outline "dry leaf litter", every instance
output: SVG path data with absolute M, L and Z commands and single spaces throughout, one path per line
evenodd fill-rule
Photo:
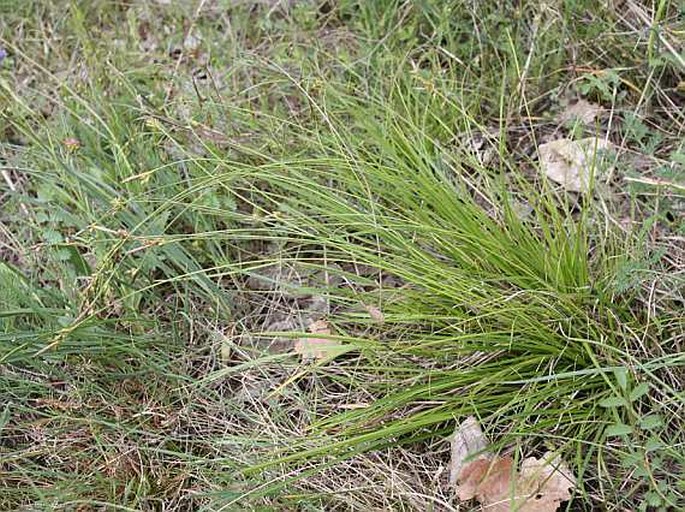
M 538 149 L 539 157 L 543 171 L 548 178 L 559 184 L 567 191 L 580 192 L 587 192 L 594 177 L 594 171 L 599 167 L 595 165 L 600 159 L 600 152 L 608 149 L 612 146 L 608 141 L 594 137 L 590 137 L 579 140 L 559 139 L 540 145 Z
M 452 439 L 452 458 L 450 466 L 450 483 L 455 489 L 455 493 L 459 500 L 464 501 L 475 499 L 481 504 L 482 509 L 491 512 L 554 512 L 558 510 L 562 502 L 571 499 L 575 483 L 575 478 L 565 463 L 557 456 L 550 452 L 545 453 L 541 458 L 530 457 L 523 460 L 518 471 L 513 457 L 494 455 L 486 451 L 488 443 L 476 419 L 470 416 L 458 426 Z
M 313 336 L 300 338 L 296 343 L 294 349 L 296 353 L 301 355 L 304 361 L 312 361 L 310 360 L 322 361 L 331 358 L 340 353 L 345 348 L 335 341 L 324 337 L 320 338 Z M 311 323 L 308 329 L 311 334 L 318 335 L 327 336 L 331 335 L 330 327 L 327 321 L 323 320 L 318 320 Z

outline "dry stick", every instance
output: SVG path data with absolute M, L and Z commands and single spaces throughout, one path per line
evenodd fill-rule
M 655 186 L 667 187 L 671 187 L 676 189 L 685 191 L 685 184 L 674 183 L 674 182 L 662 179 L 654 178 L 645 178 L 624 177 L 625 181 L 640 183 Z
M 4 168 L 0 171 L 2 175 L 9 188 L 13 193 L 17 193 L 18 190 L 11 177 L 9 173 L 7 168 Z M 30 215 L 28 209 L 24 203 L 20 201 L 20 206 L 23 212 L 26 216 Z
M 17 190 L 7 170 L 3 168 L 1 172 L 8 186 L 12 192 L 16 192 Z

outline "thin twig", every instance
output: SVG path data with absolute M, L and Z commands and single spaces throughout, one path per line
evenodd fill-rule
M 685 191 L 685 185 L 678 184 L 667 180 L 655 178 L 648 178 L 644 177 L 640 178 L 628 177 L 623 177 L 626 181 L 639 183 L 656 186 L 667 187 L 671 187 L 676 189 Z
M 3 177 L 9 188 L 13 193 L 17 193 L 18 190 L 12 179 L 10 174 L 7 169 L 3 169 L 0 171 Z M 23 202 L 20 202 L 20 207 L 25 215 L 29 216 L 29 210 Z

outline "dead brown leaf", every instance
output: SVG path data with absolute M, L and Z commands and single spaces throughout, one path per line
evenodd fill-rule
M 451 441 L 450 479 L 449 480 L 451 486 L 455 486 L 462 468 L 466 463 L 467 459 L 475 455 L 481 454 L 487 447 L 488 443 L 476 418 L 470 415 L 456 428 Z
M 316 360 L 321 361 L 332 357 L 341 352 L 341 345 L 334 340 L 326 338 L 318 338 L 316 336 L 299 338 L 294 347 L 295 352 L 301 355 L 304 360 Z M 310 333 L 322 335 L 326 336 L 331 334 L 330 326 L 327 321 L 322 319 L 312 322 L 308 329 Z
M 327 321 L 323 319 L 321 319 L 311 323 L 308 330 L 312 333 L 317 334 L 323 334 L 330 335 L 331 333 L 330 327 Z
M 592 125 L 597 117 L 603 112 L 603 108 L 599 105 L 587 101 L 583 99 L 580 99 L 569 106 L 560 114 L 559 119 L 562 122 L 572 122 L 577 120 L 588 125 Z
M 383 312 L 378 308 L 372 305 L 365 305 L 365 308 L 372 320 L 380 324 L 384 323 L 385 319 Z
M 567 467 L 559 458 L 547 453 L 542 459 L 528 458 L 523 461 L 520 473 L 516 472 L 513 459 L 509 456 L 499 457 L 482 456 L 465 465 L 460 472 L 458 478 L 459 484 L 456 488 L 456 495 L 461 500 L 476 499 L 487 512 L 556 512 L 562 502 L 571 499 L 571 492 L 575 486 L 575 479 Z
M 532 457 L 524 459 L 518 472 L 511 456 L 496 456 L 486 452 L 488 443 L 476 418 L 468 417 L 456 429 L 452 439 L 450 471 L 450 484 L 455 487 L 456 496 L 462 501 L 476 499 L 486 512 L 556 512 L 563 501 L 571 499 L 575 481 L 573 474 L 558 456 L 548 452 L 539 459 Z
M 553 181 L 562 185 L 565 190 L 577 192 L 587 191 L 591 183 L 597 152 L 610 148 L 610 143 L 605 140 L 594 137 L 590 137 L 575 141 L 568 139 L 559 139 L 540 145 L 538 149 L 539 158 L 545 175 Z
M 475 498 L 486 509 L 490 512 L 509 512 L 511 504 L 510 494 L 512 477 L 514 472 L 513 461 L 512 457 L 481 457 L 466 465 L 462 470 L 459 476 L 460 484 L 456 490 L 457 497 L 463 501 Z
M 571 492 L 575 486 L 575 478 L 567 466 L 559 457 L 547 451 L 540 460 L 533 457 L 525 459 L 522 463 L 518 483 L 521 495 L 526 497 L 526 501 L 519 508 L 519 512 L 553 512 L 557 510 L 562 502 L 572 498 Z

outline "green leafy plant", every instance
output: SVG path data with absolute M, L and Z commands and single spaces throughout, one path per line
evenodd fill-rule
M 9 51 L 0 74 L 0 142 L 4 182 L 0 252 L 8 261 L 0 266 L 0 453 L 4 478 L 0 508 L 67 510 L 90 508 L 219 510 L 241 507 L 272 510 L 341 508 L 417 510 L 450 506 L 450 491 L 434 478 L 444 462 L 443 439 L 461 418 L 474 414 L 497 449 L 529 454 L 550 450 L 564 456 L 579 482 L 573 508 L 679 507 L 683 502 L 682 474 L 682 320 L 674 230 L 681 132 L 675 112 L 667 123 L 657 102 L 673 101 L 672 78 L 642 65 L 644 36 L 624 29 L 625 16 L 592 0 L 578 0 L 553 9 L 540 3 L 344 2 L 234 4 L 198 3 L 25 2 L 14 15 L 1 18 L 2 46 Z M 627 193 L 559 192 L 545 177 L 536 158 L 538 144 L 558 133 L 543 114 L 550 97 L 571 86 L 609 111 L 596 125 L 612 140 L 624 137 L 632 150 L 655 152 L 660 180 L 633 172 Z M 334 343 L 340 353 L 303 363 L 295 347 L 306 331 Z M 660 3 L 655 23 L 670 27 L 676 8 Z M 617 108 L 646 113 L 618 123 Z

